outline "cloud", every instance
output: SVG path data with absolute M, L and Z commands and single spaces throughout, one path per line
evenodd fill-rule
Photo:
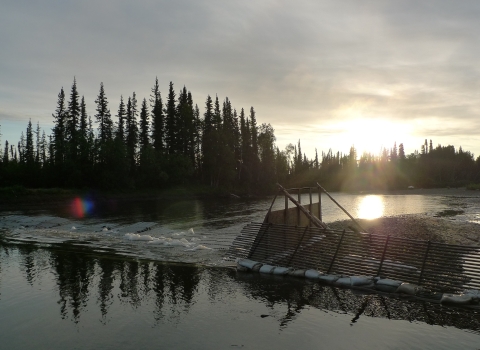
M 206 1 L 101 1 L 53 1 L 31 2 L 6 0 L 0 14 L 0 104 L 4 118 L 23 121 L 27 118 L 49 124 L 61 86 L 67 93 L 76 75 L 80 95 L 85 95 L 89 114 L 94 114 L 94 102 L 100 82 L 104 83 L 112 114 L 116 111 L 121 94 L 127 98 L 134 90 L 140 99 L 147 97 L 157 75 L 165 98 L 169 81 L 173 81 L 177 91 L 184 85 L 193 93 L 194 101 L 202 110 L 207 95 L 230 98 L 236 109 L 256 107 L 258 121 L 271 123 L 276 130 L 278 144 L 309 138 L 311 143 L 303 149 L 327 149 L 331 146 L 315 135 L 311 125 L 327 125 L 338 120 L 377 119 L 383 118 L 416 126 L 415 134 L 431 133 L 452 143 L 470 136 L 471 144 L 480 154 L 480 140 L 476 140 L 474 132 L 480 107 L 478 95 L 480 76 L 479 56 L 480 4 L 476 1 L 453 2 L 449 1 L 422 2 L 412 1 L 301 1 L 293 2 L 268 0 L 260 2 Z

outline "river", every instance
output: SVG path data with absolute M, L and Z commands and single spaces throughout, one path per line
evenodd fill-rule
M 246 223 L 262 220 L 271 203 L 272 198 L 250 200 L 233 198 L 217 200 L 110 199 L 95 195 L 43 203 L 0 204 L 0 349 L 164 349 L 222 349 L 226 348 L 277 349 L 303 348 L 368 349 L 374 348 L 393 349 L 480 349 L 480 314 L 478 310 L 457 309 L 428 302 L 408 301 L 386 296 L 366 294 L 322 285 L 299 279 L 238 272 L 231 268 L 232 262 L 224 258 L 225 250 Z M 479 193 L 459 190 L 415 190 L 394 194 L 332 194 L 354 217 L 369 218 L 407 214 L 452 215 L 451 220 L 480 222 Z M 323 195 L 323 221 L 328 222 L 345 219 L 345 214 Z M 283 198 L 275 201 L 274 208 L 284 208 Z M 308 203 L 308 196 L 302 196 L 302 203 Z

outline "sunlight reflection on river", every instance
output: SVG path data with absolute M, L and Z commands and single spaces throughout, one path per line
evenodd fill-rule
M 368 195 L 362 198 L 358 198 L 360 202 L 356 205 L 358 213 L 357 217 L 361 219 L 374 219 L 383 216 L 384 210 L 385 205 L 384 204 L 383 197 L 376 195 Z

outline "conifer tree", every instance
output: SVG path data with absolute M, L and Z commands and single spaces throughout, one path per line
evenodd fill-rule
M 223 132 L 225 140 L 225 146 L 234 154 L 235 148 L 235 124 L 232 107 L 230 100 L 226 96 L 225 102 L 224 100 L 222 110 L 223 128 Z
M 44 168 L 47 162 L 47 144 L 45 131 L 43 131 L 40 143 L 40 147 L 39 154 L 40 162 Z
M 267 188 L 271 186 L 273 181 L 275 177 L 275 138 L 274 131 L 273 127 L 269 124 L 263 123 L 259 129 L 259 133 L 258 140 L 260 156 L 260 168 L 259 177 L 260 183 L 262 187 Z
M 80 137 L 81 140 L 87 140 L 88 120 L 88 118 L 86 110 L 86 105 L 85 101 L 84 96 L 82 96 L 80 108 L 80 121 L 79 125 Z
M 394 144 L 394 145 L 390 153 L 390 158 L 391 162 L 396 163 L 396 162 L 398 158 L 397 145 L 395 141 Z
M 205 108 L 203 128 L 202 139 L 202 171 L 205 180 L 208 180 L 212 185 L 212 174 L 214 163 L 214 147 L 212 138 L 214 129 L 213 124 L 213 103 L 210 95 L 208 95 L 205 104 Z
M 152 125 L 152 142 L 153 146 L 157 152 L 163 152 L 164 147 L 164 143 L 165 123 L 163 111 L 163 106 L 158 82 L 158 78 L 156 78 L 154 87 L 152 89 L 152 93 L 150 101 L 152 110 L 151 109 Z
M 25 154 L 26 142 L 24 132 L 22 131 L 21 133 L 20 140 L 17 147 L 18 148 L 19 162 L 19 163 L 24 164 L 25 162 Z
M 79 145 L 78 130 L 79 126 L 79 122 L 81 111 L 81 107 L 79 101 L 79 95 L 77 91 L 76 78 L 75 78 L 71 89 L 70 100 L 68 104 L 68 110 L 66 124 L 66 138 L 68 145 L 69 159 L 74 162 L 77 158 L 77 156 Z
M 112 140 L 112 129 L 113 123 L 112 123 L 110 111 L 108 107 L 108 103 L 107 98 L 105 94 L 103 82 L 100 85 L 100 89 L 99 94 L 95 102 L 97 105 L 96 109 L 97 113 L 95 116 L 98 124 L 99 138 L 99 142 L 101 146 L 109 141 Z
M 132 175 L 135 173 L 136 167 L 137 148 L 138 142 L 138 124 L 136 118 L 136 96 L 134 91 L 133 97 L 128 99 L 127 103 L 126 120 L 126 138 L 127 158 L 129 159 L 130 171 Z
M 123 96 L 121 96 L 121 98 L 117 115 L 117 117 L 116 138 L 119 140 L 123 143 L 125 140 L 125 122 L 126 116 L 125 105 L 123 100 Z
M 5 147 L 3 155 L 3 162 L 5 165 L 8 164 L 9 160 L 9 144 L 7 139 L 5 142 Z
M 195 165 L 197 172 L 200 171 L 201 165 L 201 150 L 202 128 L 202 121 L 200 118 L 200 111 L 198 106 L 196 103 L 195 107 L 195 111 L 194 115 L 195 121 L 194 147 L 195 161 Z
M 146 100 L 144 97 L 142 104 L 140 115 L 140 133 L 139 142 L 141 150 L 144 150 L 149 144 L 149 114 Z
M 96 140 L 91 117 L 89 115 L 88 120 L 87 140 L 88 158 L 88 162 L 92 167 L 96 163 L 97 157 Z
M 170 82 L 167 103 L 165 112 L 166 116 L 165 131 L 165 141 L 167 150 L 169 154 L 173 154 L 177 152 L 178 149 L 177 144 L 177 127 L 176 113 L 175 98 L 175 94 L 173 86 L 173 82 Z
M 191 164 L 194 165 L 195 161 L 195 149 L 196 145 L 195 144 L 197 137 L 198 130 L 197 126 L 197 122 L 196 111 L 194 106 L 193 99 L 192 95 L 190 91 L 188 91 L 187 96 L 187 117 L 188 115 L 187 124 L 187 128 L 186 155 L 190 160 Z
M 241 149 L 242 159 L 246 159 L 245 158 L 248 152 L 248 149 L 251 143 L 251 141 L 249 137 L 250 133 L 249 134 L 248 129 L 245 118 L 244 110 L 242 107 L 240 114 L 240 125 L 241 145 Z
M 53 138 L 52 145 L 52 149 L 54 156 L 52 160 L 57 166 L 57 171 L 62 171 L 62 168 L 65 157 L 65 152 L 66 124 L 66 119 L 65 96 L 64 91 L 62 86 L 60 93 L 58 94 L 57 107 L 55 113 L 56 114 L 52 114 L 54 121 Z
M 258 157 L 258 146 L 257 142 L 258 134 L 256 118 L 256 114 L 253 107 L 251 107 L 250 112 L 251 135 L 251 136 L 253 152 L 256 157 Z
M 399 154 L 398 155 L 400 160 L 402 161 L 406 159 L 405 150 L 404 152 L 404 147 L 403 143 L 400 143 L 399 148 L 399 152 L 398 152 Z
M 90 172 L 93 166 L 93 159 L 92 155 L 93 149 L 93 140 L 89 143 L 89 134 L 91 126 L 91 120 L 87 114 L 86 105 L 84 96 L 83 95 L 80 104 L 80 111 L 79 128 L 77 133 L 79 146 L 79 164 L 77 164 L 80 174 L 81 179 L 80 181 L 82 185 L 89 185 Z M 91 130 L 92 134 L 93 137 L 93 130 Z
M 176 150 L 179 153 L 183 155 L 188 155 L 189 132 L 189 128 L 193 115 L 188 102 L 188 96 L 187 91 L 185 85 L 179 94 L 178 99 L 176 114 L 177 143 Z
M 236 167 L 237 175 L 238 177 L 240 169 L 241 163 L 241 143 L 240 124 L 236 109 L 234 109 L 233 116 L 233 134 L 234 142 L 233 140 L 234 148 L 234 156 Z
M 216 95 L 213 114 L 213 128 L 218 131 L 222 128 L 221 127 L 222 122 L 220 106 L 219 102 L 218 95 Z

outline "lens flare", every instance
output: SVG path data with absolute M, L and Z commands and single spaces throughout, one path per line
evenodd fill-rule
M 358 217 L 364 219 L 373 219 L 378 218 L 382 216 L 384 211 L 384 204 L 382 198 L 379 196 L 373 195 L 369 195 L 364 197 L 359 204 L 358 209 Z
M 79 198 L 81 197 L 76 197 L 73 201 L 71 205 L 72 213 L 74 217 L 79 218 L 83 218 L 93 212 L 94 204 L 91 200 L 85 199 Z

